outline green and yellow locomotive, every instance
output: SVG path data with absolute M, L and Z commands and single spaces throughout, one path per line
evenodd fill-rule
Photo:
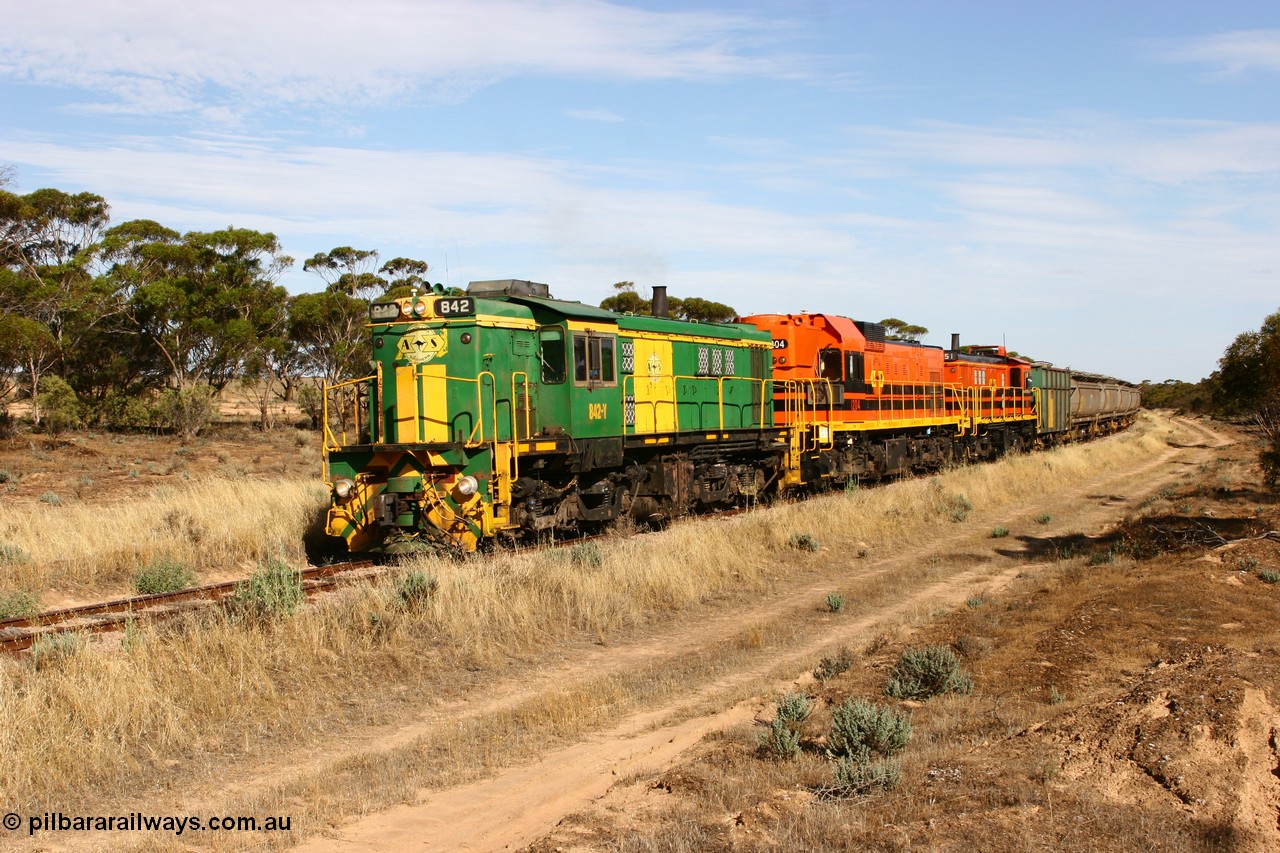
M 746 324 L 694 324 L 658 316 L 629 316 L 551 298 L 546 285 L 516 280 L 472 282 L 464 296 L 433 292 L 373 303 L 370 310 L 373 374 L 326 389 L 325 434 L 326 476 L 333 493 L 327 532 L 345 540 L 350 551 L 395 550 L 423 546 L 474 551 L 482 542 L 533 537 L 544 531 L 589 531 L 624 517 L 653 521 L 744 502 L 763 494 L 779 476 L 787 448 L 785 434 L 772 423 L 771 335 Z

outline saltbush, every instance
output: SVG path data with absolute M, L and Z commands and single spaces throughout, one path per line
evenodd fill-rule
M 394 596 L 397 603 L 402 607 L 408 609 L 414 609 L 423 606 L 437 590 L 438 584 L 436 579 L 419 570 L 412 570 L 397 580 L 394 589 Z
M 912 738 L 911 717 L 893 708 L 877 705 L 860 698 L 850 698 L 833 712 L 831 736 L 828 741 L 828 753 L 834 758 L 851 759 L 859 763 L 871 761 L 873 755 L 888 757 L 902 750 Z
M 84 642 L 82 635 L 71 631 L 60 631 L 49 633 L 41 634 L 29 648 L 29 659 L 37 669 L 43 668 L 61 659 L 72 655 L 82 647 Z
M 30 562 L 30 558 L 26 551 L 19 546 L 4 543 L 0 543 L 0 565 L 9 564 L 13 565 L 20 564 L 25 564 Z
M 814 677 L 821 682 L 825 682 L 845 672 L 852 666 L 853 658 L 848 648 L 841 648 L 835 656 L 822 658 L 818 666 L 813 672 Z
M 843 759 L 837 763 L 834 772 L 834 784 L 822 790 L 823 795 L 833 798 L 850 798 L 871 792 L 876 789 L 889 790 L 897 786 L 900 780 L 900 764 L 897 760 L 881 759 L 865 762 Z
M 14 619 L 31 616 L 39 613 L 39 598 L 27 590 L 14 590 L 12 591 L 0 591 L 0 620 Z
M 799 755 L 801 737 L 799 729 L 801 725 L 809 716 L 812 710 L 812 701 L 803 694 L 789 691 L 777 702 L 775 716 L 768 731 L 762 734 L 759 740 L 759 750 L 766 756 L 785 759 Z
M 966 694 L 972 691 L 973 680 L 963 671 L 955 654 L 949 646 L 932 646 L 924 648 L 909 648 L 904 650 L 891 675 L 886 691 L 888 695 L 902 699 L 926 699 L 948 692 Z
M 162 559 L 139 569 L 134 573 L 133 582 L 136 592 L 142 595 L 165 593 L 184 589 L 193 585 L 195 581 L 195 575 L 190 566 L 183 562 L 171 559 Z
M 788 543 L 790 546 L 799 550 L 814 552 L 818 551 L 820 546 L 818 540 L 810 534 L 806 533 L 796 533 L 790 537 Z
M 260 564 L 259 568 L 245 581 L 237 585 L 230 601 L 230 607 L 233 612 L 243 615 L 263 618 L 275 616 L 285 616 L 293 614 L 304 601 L 305 595 L 302 589 L 300 574 L 289 567 L 282 559 L 269 559 Z

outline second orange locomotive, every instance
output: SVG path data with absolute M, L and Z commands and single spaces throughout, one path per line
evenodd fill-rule
M 951 460 L 988 458 L 1033 444 L 1037 434 L 1036 403 L 1028 361 L 1008 354 L 1003 347 L 959 347 L 958 336 L 953 336 L 951 349 L 886 339 L 885 326 L 822 313 L 752 315 L 738 319 L 773 335 L 774 422 L 793 429 L 788 477 L 806 484 L 883 476 L 936 467 Z

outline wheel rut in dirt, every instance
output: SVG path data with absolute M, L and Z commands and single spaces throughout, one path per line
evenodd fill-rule
M 718 692 L 730 696 L 732 686 L 762 681 L 771 673 L 804 671 L 825 648 L 862 639 L 886 621 L 953 602 L 976 583 L 995 591 L 1022 572 L 1036 571 L 1036 564 L 1016 563 L 1006 558 L 999 566 L 985 562 L 927 585 L 888 608 L 844 625 L 763 664 L 742 668 L 669 707 L 637 714 L 607 732 L 595 734 L 570 747 L 556 751 L 533 764 L 501 771 L 497 776 L 445 791 L 421 791 L 417 802 L 366 817 L 323 839 L 316 839 L 299 849 L 311 851 L 394 850 L 411 841 L 420 849 L 500 850 L 531 843 L 565 816 L 604 794 L 618 777 L 668 765 L 705 734 L 754 718 L 768 705 L 759 698 L 729 703 L 725 710 L 680 720 L 685 709 L 715 701 Z M 1177 456 L 1195 461 L 1228 444 L 1215 433 L 1192 422 L 1187 426 L 1203 438 L 1192 447 L 1173 447 L 1127 470 L 1108 472 L 1072 488 L 993 516 L 1028 515 L 1054 510 L 1059 521 L 1054 527 L 1093 530 L 1115 523 L 1127 504 L 1179 476 L 1170 464 Z M 547 675 L 521 693 L 536 693 L 544 684 L 612 666 L 690 650 L 742 625 L 812 607 L 813 595 L 830 587 L 827 579 L 753 609 L 709 620 L 703 627 L 661 643 L 605 650 Z M 871 565 L 850 564 L 861 577 L 902 570 L 932 551 L 956 547 L 974 535 L 960 531 Z M 785 678 L 772 681 L 772 689 L 782 689 L 805 681 Z M 499 703 L 519 701 L 518 695 L 495 699 Z M 407 729 L 398 740 L 410 741 L 415 736 Z M 1089 499 L 1092 494 L 1107 497 L 1099 503 Z

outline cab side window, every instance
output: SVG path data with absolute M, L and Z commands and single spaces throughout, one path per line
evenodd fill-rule
M 566 358 L 564 334 L 563 330 L 557 327 L 547 327 L 541 329 L 539 333 L 541 369 L 541 380 L 543 384 L 559 384 L 564 382 L 566 378 Z
M 819 356 L 818 374 L 820 378 L 840 382 L 843 378 L 842 368 L 843 354 L 839 349 L 828 348 L 820 351 Z
M 616 385 L 616 336 L 588 333 L 573 335 L 574 384 L 591 386 Z
M 600 381 L 604 384 L 614 384 L 616 380 L 615 371 L 615 338 L 610 336 L 599 338 L 600 348 Z

